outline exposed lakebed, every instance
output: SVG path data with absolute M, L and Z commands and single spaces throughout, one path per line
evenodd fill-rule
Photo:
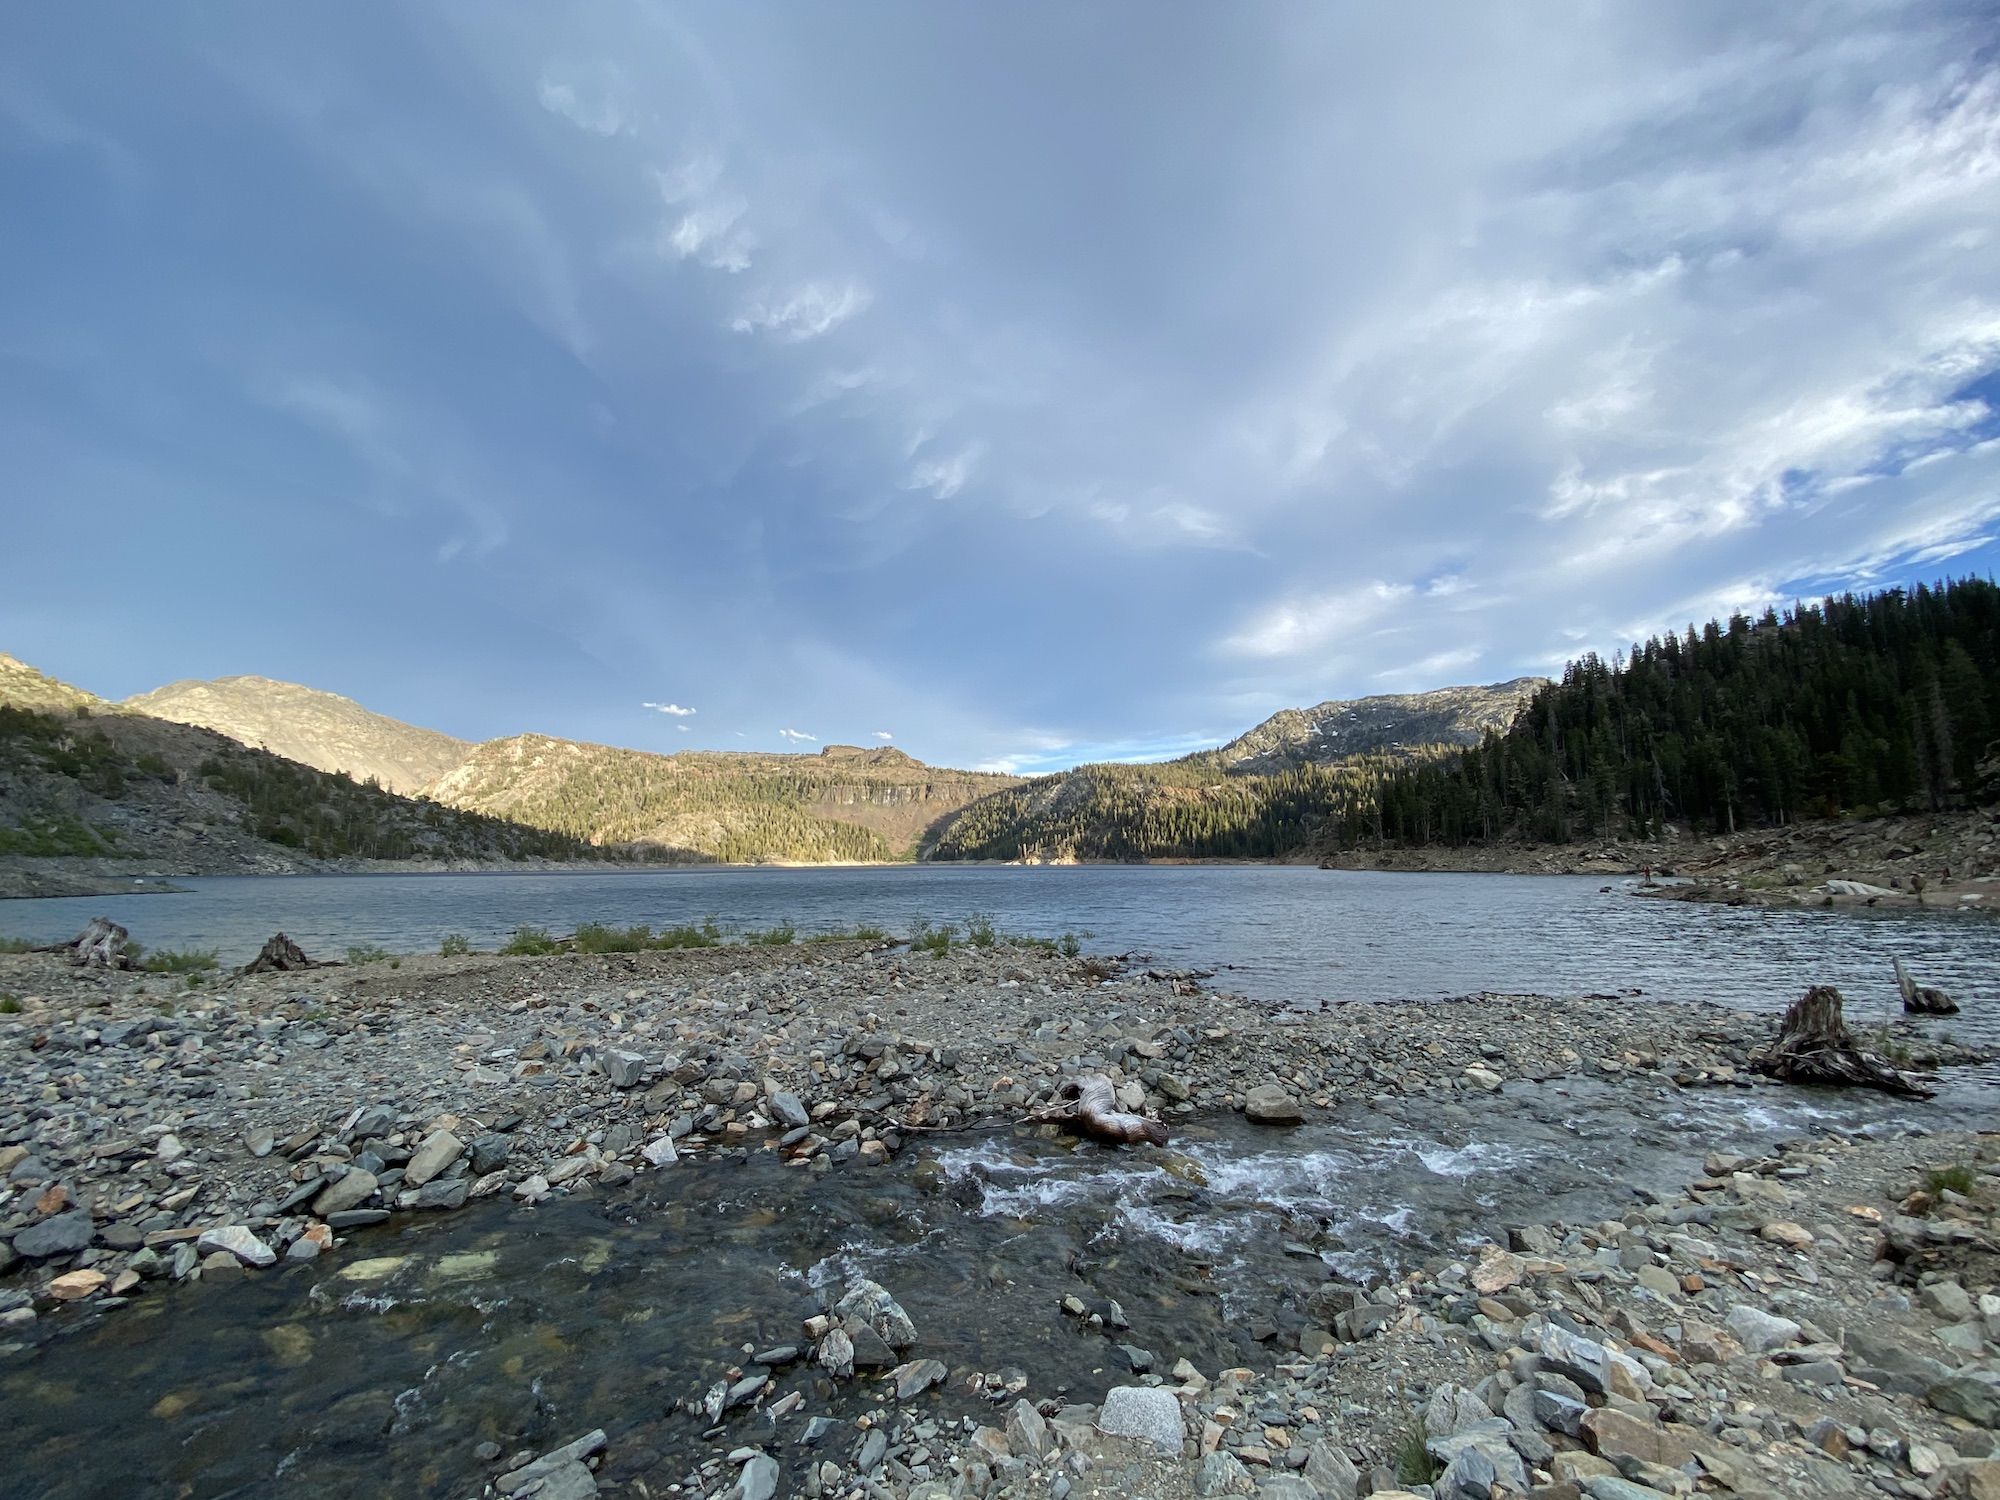
M 1304 1301 L 1332 1275 L 1365 1282 L 1528 1222 L 1597 1220 L 1683 1182 L 1715 1143 L 1747 1151 L 1815 1130 L 1891 1131 L 1977 1121 L 1978 1092 L 1952 1092 L 1932 1107 L 1765 1088 L 1677 1091 L 1654 1083 L 1565 1077 L 1458 1102 L 1392 1099 L 1351 1104 L 1308 1126 L 1274 1133 L 1229 1117 L 1189 1122 L 1168 1152 L 1111 1152 L 1016 1128 L 944 1137 L 877 1170 L 820 1177 L 765 1161 L 682 1165 L 601 1193 L 552 1199 L 532 1209 L 491 1201 L 455 1214 L 357 1234 L 341 1258 L 159 1291 L 95 1323 L 54 1326 L 0 1368 L 11 1432 L 0 1496 L 261 1496 L 303 1482 L 326 1494 L 468 1494 L 495 1465 L 475 1456 L 479 1444 L 540 1452 L 597 1425 L 612 1435 L 604 1480 L 646 1473 L 658 1491 L 706 1448 L 770 1440 L 768 1416 L 731 1412 L 711 1441 L 689 1403 L 754 1351 L 796 1343 L 824 1288 L 864 1274 L 891 1290 L 954 1378 L 919 1401 L 939 1420 L 994 1411 L 961 1383 L 966 1371 L 1032 1371 L 1034 1395 L 1093 1400 L 1132 1374 L 1127 1346 L 1213 1371 L 1297 1347 Z M 786 1468 L 850 1456 L 862 1437 L 852 1418 L 880 1408 L 881 1384 L 831 1382 L 807 1363 L 773 1368 L 772 1392 L 799 1387 L 833 1423 L 815 1446 L 772 1444 Z M 1093 1329 L 1059 1311 L 1064 1297 L 1121 1308 L 1129 1329 Z

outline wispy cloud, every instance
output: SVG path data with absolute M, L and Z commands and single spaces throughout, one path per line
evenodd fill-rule
M 893 740 L 894 736 L 891 732 L 885 731 L 875 731 L 872 736 L 884 742 L 889 742 Z
M 867 309 L 872 299 L 868 290 L 854 281 L 836 283 L 810 282 L 782 295 L 752 300 L 730 323 L 733 330 L 742 334 L 764 332 L 782 342 L 799 343 L 824 336 Z
M 939 500 L 951 499 L 960 493 L 975 474 L 984 451 L 984 445 L 975 443 L 967 446 L 948 456 L 927 458 L 913 465 L 904 483 L 905 489 L 926 491 Z
M 818 743 L 816 737 L 790 728 L 783 728 L 777 732 L 781 738 L 794 743 Z
M 681 718 L 696 715 L 696 709 L 674 703 L 644 702 L 641 707 L 661 714 Z

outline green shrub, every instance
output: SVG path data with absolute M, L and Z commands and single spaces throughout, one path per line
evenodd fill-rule
M 388 960 L 391 956 L 387 950 L 380 947 L 369 945 L 350 945 L 346 951 L 346 961 L 351 965 L 364 965 Z
M 1959 1164 L 1926 1172 L 1925 1185 L 1930 1194 L 1939 1195 L 1948 1191 L 1964 1196 L 1970 1193 L 1975 1185 L 1975 1175 L 1969 1166 Z
M 498 951 L 505 956 L 541 956 L 557 953 L 562 947 L 546 930 L 531 926 L 522 926 L 516 928 L 505 945 Z
M 632 953 L 644 950 L 653 944 L 653 936 L 650 926 L 643 924 L 623 929 L 595 922 L 580 924 L 571 943 L 575 952 L 588 954 Z
M 217 950 L 205 950 L 161 950 L 146 957 L 140 965 L 145 971 L 155 973 L 188 974 L 215 970 L 218 966 Z
M 1443 1468 L 1429 1452 L 1421 1412 L 1411 1408 L 1407 1410 L 1398 1428 L 1394 1453 L 1397 1477 L 1400 1483 L 1430 1485 L 1442 1474 Z
M 19 1014 L 23 1010 L 21 999 L 11 994 L 0 994 L 0 1014 Z
M 924 951 L 941 958 L 949 953 L 957 931 L 950 923 L 934 927 L 927 920 L 920 920 L 912 929 L 910 940 L 912 951 Z
M 707 948 L 719 946 L 723 940 L 723 933 L 711 919 L 700 926 L 684 925 L 663 929 L 652 942 L 651 947 L 661 950 Z
M 795 925 L 788 921 L 767 929 L 761 930 L 751 929 L 744 934 L 745 942 L 752 945 L 775 946 L 787 946 L 795 942 L 797 935 Z
M 997 933 L 989 917 L 975 914 L 966 921 L 966 939 L 975 948 L 992 948 L 997 940 Z
M 0 937 L 0 954 L 23 954 L 29 952 L 34 945 L 30 939 L 15 937 Z
M 470 954 L 471 946 L 466 936 L 458 933 L 452 933 L 444 937 L 440 944 L 439 953 L 440 957 L 456 957 Z
M 1081 947 L 1080 939 L 1075 933 L 1065 932 L 1056 941 L 1057 951 L 1065 957 L 1075 958 L 1080 953 Z

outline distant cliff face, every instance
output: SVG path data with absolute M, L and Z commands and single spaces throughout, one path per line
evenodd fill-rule
M 461 763 L 474 746 L 437 731 L 416 727 L 370 711 L 341 695 L 256 676 L 232 676 L 209 681 L 180 681 L 124 701 L 124 707 L 160 718 L 211 729 L 243 743 L 325 771 L 343 771 L 358 781 L 376 780 L 383 788 L 405 795 L 413 795 Z
M 1326 765 L 1355 755 L 1402 752 L 1422 746 L 1477 744 L 1487 730 L 1505 731 L 1520 708 L 1548 679 L 1524 677 L 1493 685 L 1448 687 L 1421 693 L 1327 701 L 1310 708 L 1283 710 L 1214 753 L 1232 774 L 1267 774 L 1309 764 Z
M 816 755 L 698 752 L 664 755 L 533 735 L 489 742 L 427 789 L 427 794 L 449 805 L 503 817 L 604 845 L 636 845 L 664 857 L 735 862 L 885 860 L 906 858 L 931 824 L 982 796 L 1015 784 L 1013 777 L 930 768 L 899 750 L 832 746 Z
M 106 701 L 93 694 L 52 677 L 8 654 L 0 653 L 0 704 L 42 714 L 73 714 L 77 709 L 96 710 L 111 707 Z

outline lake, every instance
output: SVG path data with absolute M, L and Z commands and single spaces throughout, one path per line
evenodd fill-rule
M 1836 983 L 1858 1019 L 1871 1020 L 1896 1008 L 1890 958 L 1899 954 L 1919 978 L 1955 994 L 1967 1014 L 1948 1023 L 1962 1035 L 2000 1041 L 1993 988 L 2000 971 L 2000 922 L 1956 911 L 1782 910 L 1652 901 L 1630 895 L 1631 880 L 1575 877 L 1348 872 L 1284 866 L 1100 866 L 1054 867 L 916 865 L 879 867 L 189 878 L 187 893 L 10 901 L 0 905 L 0 933 L 52 940 L 74 933 L 92 914 L 110 915 L 151 948 L 217 948 L 225 964 L 246 961 L 272 932 L 285 930 L 315 956 L 338 957 L 351 945 L 431 952 L 449 932 L 493 948 L 524 923 L 566 934 L 583 921 L 666 926 L 714 919 L 730 930 L 794 923 L 802 934 L 870 924 L 901 934 L 917 922 L 954 923 L 982 914 L 1007 933 L 1084 935 L 1087 950 L 1146 953 L 1162 966 L 1216 968 L 1218 987 L 1289 1004 L 1450 996 L 1484 990 L 1558 994 L 1635 992 L 1638 998 L 1780 1009 L 1812 983 Z

